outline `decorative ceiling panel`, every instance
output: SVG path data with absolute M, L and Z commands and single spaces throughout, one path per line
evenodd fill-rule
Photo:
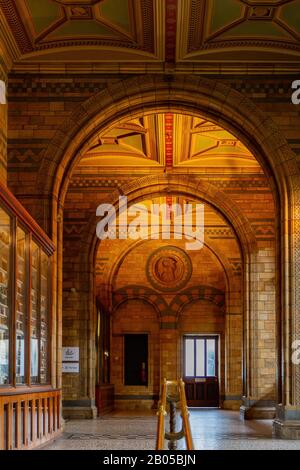
M 199 169 L 216 168 L 229 168 L 233 169 L 244 168 L 254 168 L 259 170 L 259 164 L 248 149 L 234 136 L 230 133 L 216 124 L 206 120 L 186 115 L 174 115 L 174 129 L 175 143 L 174 162 L 176 167 L 191 166 Z
M 217 73 L 221 68 L 233 72 L 241 70 L 268 70 L 272 68 L 279 73 L 288 70 L 295 71 L 299 70 L 300 42 L 300 0 L 24 0 L 0 0 L 0 23 L 7 22 L 9 34 L 5 34 L 7 50 L 12 50 L 13 71 L 48 71 L 82 70 L 106 72 L 136 72 L 161 73 L 184 72 Z
M 146 116 L 142 118 L 123 122 L 96 137 L 89 151 L 81 161 L 81 165 L 86 166 L 118 167 L 157 166 L 164 164 L 164 156 L 160 149 L 164 146 L 161 144 L 162 134 L 160 130 L 163 126 L 163 115 L 156 115 Z
M 101 167 L 101 172 L 105 168 L 122 168 L 122 172 L 127 168 L 129 172 L 134 168 L 156 167 L 162 171 L 171 171 L 176 168 L 185 172 L 188 167 L 193 167 L 193 172 L 205 172 L 209 169 L 218 171 L 222 168 L 232 171 L 250 170 L 260 173 L 260 166 L 249 150 L 233 135 L 216 124 L 203 119 L 181 114 L 166 114 L 159 113 L 149 115 L 130 121 L 125 121 L 97 136 L 90 149 L 80 162 L 80 167 Z M 168 163 L 168 144 L 172 141 L 171 152 L 171 162 Z M 171 122 L 171 126 L 165 126 L 166 118 Z
M 242 62 L 255 60 L 259 61 L 290 60 L 300 53 L 300 0 L 256 1 L 252 0 L 179 0 L 179 23 L 181 41 L 177 43 L 177 60 L 195 61 L 206 60 L 233 60 Z
M 65 51 L 69 49 L 69 57 L 71 61 L 75 59 L 71 52 L 76 50 L 76 60 L 85 60 L 85 55 L 88 48 L 92 50 L 98 48 L 95 52 L 95 58 L 102 59 L 100 50 L 104 50 L 104 60 L 116 61 L 121 60 L 128 60 L 128 54 L 123 57 L 122 53 L 126 51 L 132 54 L 134 59 L 134 53 L 138 51 L 140 61 L 145 54 L 144 60 L 155 59 L 157 50 L 154 24 L 157 13 L 155 9 L 156 2 L 148 0 L 12 0 L 0 0 L 0 7 L 8 22 L 23 57 L 27 56 L 33 59 L 43 59 L 43 53 L 48 54 L 54 51 L 58 60 L 60 59 L 60 51 L 64 52 L 61 58 L 66 59 Z

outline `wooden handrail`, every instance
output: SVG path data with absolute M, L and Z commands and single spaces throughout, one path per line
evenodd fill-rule
M 183 427 L 181 432 L 184 436 L 186 442 L 186 446 L 187 450 L 194 450 L 194 447 L 191 430 L 189 419 L 189 414 L 186 400 L 185 391 L 185 384 L 181 378 L 176 381 L 169 381 L 164 379 L 162 387 L 161 399 L 159 403 L 158 411 L 157 416 L 158 414 L 157 434 L 156 439 L 156 450 L 164 450 L 164 445 L 166 432 L 165 431 L 165 417 L 167 413 L 168 386 L 176 386 L 179 398 L 180 407 Z

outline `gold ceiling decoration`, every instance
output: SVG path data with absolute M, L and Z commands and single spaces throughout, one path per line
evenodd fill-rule
M 20 51 L 21 59 L 36 60 L 80 61 L 97 60 L 118 61 L 157 59 L 156 30 L 152 25 L 156 22 L 156 7 L 157 1 L 139 0 L 0 0 L 1 13 L 5 16 Z
M 174 152 L 174 159 L 175 165 L 182 166 L 209 168 L 219 168 L 224 167 L 234 169 L 243 168 L 258 168 L 259 166 L 257 162 L 248 149 L 235 137 L 230 133 L 219 126 L 204 119 L 196 118 L 186 115 L 175 115 L 174 130 L 175 139 Z
M 139 71 L 148 72 L 186 72 L 217 73 L 221 69 L 232 73 L 240 70 L 255 71 L 271 70 L 279 73 L 299 70 L 300 42 L 300 0 L 74 0 L 0 0 L 0 39 L 10 51 L 14 71 L 51 71 L 68 70 L 69 63 L 73 71 L 87 70 L 113 72 Z
M 300 55 L 300 0 L 203 0 L 179 0 L 179 23 L 178 27 L 180 32 L 177 36 L 177 61 L 220 61 L 224 62 L 234 60 L 242 62 L 257 62 L 261 61 L 274 62 L 295 60 Z
M 208 168 L 214 172 L 224 168 L 228 171 L 249 171 L 260 172 L 260 166 L 249 150 L 233 135 L 216 124 L 203 119 L 181 114 L 174 114 L 172 131 L 173 143 L 173 170 L 186 172 L 192 166 L 194 171 L 205 172 Z M 112 168 L 121 168 L 130 171 L 134 168 L 156 167 L 158 170 L 165 171 L 166 167 L 165 142 L 166 137 L 165 120 L 165 115 L 160 113 L 146 116 L 142 118 L 129 121 L 125 121 L 97 136 L 90 149 L 80 162 L 80 167 L 94 167 L 101 166 L 102 170 Z
M 156 166 L 164 164 L 163 157 L 159 150 L 163 143 L 163 135 L 159 131 L 163 123 L 163 115 L 153 115 L 129 121 L 124 121 L 111 129 L 101 134 L 95 139 L 91 148 L 81 162 L 82 165 L 95 166 L 99 165 L 111 167 L 117 167 Z

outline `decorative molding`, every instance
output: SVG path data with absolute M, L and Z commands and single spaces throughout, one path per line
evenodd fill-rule
M 177 12 L 178 4 L 177 0 L 165 0 L 165 12 L 166 10 L 165 19 L 165 61 L 170 64 L 175 63 L 176 59 L 176 45 L 177 23 Z
M 123 74 L 169 74 L 170 70 L 166 63 L 158 56 L 156 57 L 148 58 L 142 57 L 140 61 L 134 60 L 135 61 L 125 60 L 127 61 L 116 60 L 113 62 L 100 61 L 96 62 L 93 60 L 83 62 L 76 60 L 70 63 L 66 62 L 49 61 L 39 62 L 30 60 L 30 57 L 26 57 L 26 61 L 15 61 L 11 69 L 14 73 L 39 75 L 46 74 L 70 73 L 76 75 L 112 74 L 116 76 Z M 299 72 L 299 61 L 296 59 L 283 62 L 269 63 L 265 62 L 253 63 L 225 62 L 220 60 L 214 62 L 205 60 L 189 62 L 185 62 L 180 60 L 172 65 L 172 74 L 189 74 L 198 75 L 202 77 L 211 76 L 220 78 L 220 70 L 222 70 L 222 76 L 243 75 L 248 77 L 260 75 L 261 76 L 271 75 L 275 77 L 284 75 L 298 78 Z
M 259 40 L 248 39 L 246 40 L 234 40 L 226 41 L 222 40 L 218 41 L 216 40 L 212 43 L 204 43 L 200 49 L 196 49 L 203 51 L 213 49 L 223 49 L 231 47 L 235 47 L 238 49 L 251 46 L 251 47 L 272 48 L 284 49 L 285 50 L 289 49 L 293 51 L 300 51 L 300 43 L 296 44 L 293 42 L 290 43 L 281 41 Z
M 236 49 L 236 55 L 235 63 L 241 65 L 242 61 L 247 61 L 247 55 L 243 55 L 241 52 L 242 47 L 256 49 L 257 61 L 259 56 L 257 49 L 268 51 L 270 55 L 279 51 L 291 51 L 290 63 L 292 61 L 294 53 L 300 51 L 300 33 L 280 18 L 281 9 L 278 6 L 282 4 L 271 5 L 251 4 L 241 1 L 241 17 L 237 13 L 236 18 L 231 20 L 231 23 L 226 23 L 224 18 L 224 25 L 219 27 L 216 32 L 209 33 L 209 24 L 213 10 L 213 0 L 209 2 L 200 0 L 180 0 L 179 8 L 180 14 L 177 36 L 181 38 L 177 55 L 177 61 L 189 60 L 187 61 L 201 62 L 201 54 L 208 52 L 223 51 L 222 68 L 222 72 L 225 61 L 234 63 L 231 58 L 227 59 L 224 53 L 226 49 L 231 51 Z M 263 20 L 275 24 L 277 28 L 280 28 L 285 31 L 287 37 L 282 39 L 268 37 L 267 33 L 261 38 L 255 38 L 245 32 L 242 38 L 238 38 L 233 36 L 225 39 L 217 37 L 221 34 L 230 32 L 231 28 L 239 25 L 241 28 L 244 22 L 260 22 Z
M 170 303 L 167 302 L 162 294 L 142 285 L 128 285 L 117 290 L 112 293 L 112 303 L 114 311 L 118 309 L 121 304 L 130 300 L 143 300 L 153 305 L 162 318 L 167 317 L 178 319 L 179 316 L 183 308 L 189 303 L 198 300 L 204 300 L 212 303 L 220 308 L 220 313 L 225 313 L 225 292 L 211 286 L 204 285 L 194 286 L 187 289 L 177 294 Z M 168 324 L 166 321 L 164 324 Z
M 143 25 L 143 50 L 144 50 L 150 53 L 154 53 L 154 30 L 153 25 L 154 15 L 153 0 L 142 0 L 138 3 L 140 3 L 141 9 L 141 13 Z
M 189 303 L 198 300 L 203 300 L 208 301 L 219 307 L 221 309 L 221 313 L 225 313 L 225 292 L 222 291 L 214 287 L 205 285 L 201 285 L 199 286 L 191 287 L 176 295 L 176 296 L 172 301 L 169 308 L 171 313 L 173 313 L 178 318 L 184 307 Z
M 242 276 L 242 271 L 243 265 L 242 267 L 242 262 L 241 258 L 228 258 L 228 260 L 232 268 L 233 274 L 236 276 Z
M 219 227 L 205 228 L 205 236 L 209 236 L 211 238 L 226 238 L 235 239 L 235 236 L 231 228 L 225 226 L 223 227 Z
M 20 15 L 14 1 L 8 0 L 0 0 L 0 7 L 6 18 L 15 39 L 21 52 L 25 54 L 33 51 L 33 46 L 28 34 L 22 22 Z
M 192 274 L 192 263 L 188 255 L 182 250 L 174 246 L 163 246 L 154 251 L 148 258 L 146 264 L 146 273 L 149 283 L 156 289 L 163 292 L 171 292 L 178 291 L 186 285 L 190 279 Z
M 166 113 L 165 116 L 165 127 L 164 131 L 165 149 L 165 156 L 166 168 L 167 170 L 171 170 L 173 166 L 173 144 L 174 122 L 174 114 L 172 113 Z
M 29 53 L 41 52 L 59 48 L 88 47 L 100 46 L 106 48 L 123 48 L 129 50 L 136 50 L 150 54 L 154 54 L 154 30 L 153 28 L 154 16 L 153 0 L 141 0 L 138 2 L 129 1 L 129 14 L 131 18 L 132 36 L 116 24 L 99 15 L 96 4 L 100 3 L 101 0 L 86 3 L 77 1 L 73 2 L 60 1 L 63 16 L 39 34 L 37 35 L 32 24 L 32 20 L 30 13 L 25 4 L 17 5 L 13 0 L 0 0 L 0 6 L 6 18 L 15 39 L 22 54 L 25 55 Z M 60 39 L 59 38 L 48 40 L 47 35 L 52 32 L 63 23 L 74 19 L 82 21 L 89 20 L 99 21 L 104 24 L 106 28 L 111 29 L 120 36 L 115 39 L 113 38 L 108 39 L 100 34 L 95 37 L 84 38 Z M 117 62 L 117 57 L 115 57 L 113 62 Z M 23 14 L 26 15 L 23 22 Z M 25 23 L 27 21 L 27 28 Z
M 168 305 L 162 295 L 153 290 L 148 287 L 139 285 L 129 285 L 112 292 L 112 301 L 113 309 L 115 310 L 123 303 L 135 299 L 144 300 L 153 305 L 156 309 L 160 316 L 164 316 L 168 314 Z

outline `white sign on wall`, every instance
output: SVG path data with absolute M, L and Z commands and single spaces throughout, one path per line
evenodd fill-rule
M 79 347 L 63 347 L 62 356 L 62 361 L 65 362 L 74 362 L 79 361 Z
M 62 364 L 62 372 L 65 373 L 79 373 L 79 363 L 73 363 L 67 362 Z

